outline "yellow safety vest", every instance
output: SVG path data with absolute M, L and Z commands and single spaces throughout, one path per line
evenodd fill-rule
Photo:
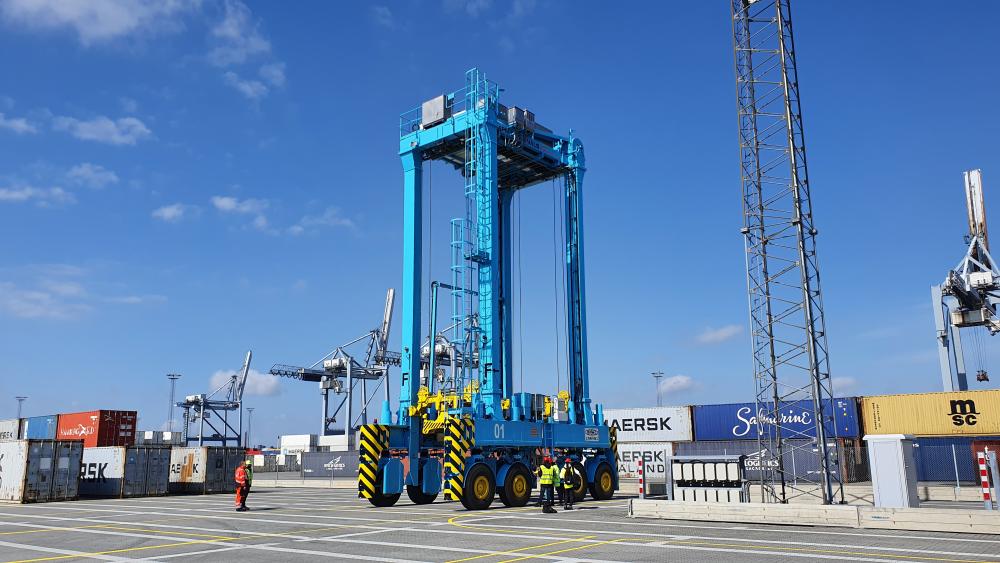
M 567 464 L 563 469 L 561 475 L 562 480 L 564 488 L 569 489 L 574 489 L 573 481 L 573 477 L 574 473 L 572 467 Z
M 545 467 L 544 465 L 539 467 L 540 473 L 540 485 L 551 485 L 558 480 L 558 468 L 555 466 Z

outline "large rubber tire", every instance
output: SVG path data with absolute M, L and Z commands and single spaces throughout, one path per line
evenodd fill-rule
M 407 485 L 406 488 L 407 495 L 414 504 L 420 505 L 433 503 L 437 497 L 437 493 L 433 494 L 427 494 L 422 491 L 421 487 L 412 485 Z
M 574 462 L 573 467 L 574 471 L 577 475 L 577 486 L 572 490 L 574 497 L 574 503 L 582 502 L 585 498 L 587 491 L 587 484 L 586 473 L 583 465 L 578 462 Z
M 375 492 L 373 497 L 368 499 L 371 504 L 377 507 L 391 507 L 398 501 L 401 495 L 399 493 L 393 494 L 382 494 L 384 470 L 380 469 L 377 474 L 375 486 Z
M 596 470 L 595 475 L 594 482 L 589 485 L 591 497 L 596 500 L 608 500 L 612 498 L 614 493 L 614 477 L 610 465 L 606 463 L 601 463 Z
M 515 464 L 508 471 L 503 484 L 498 491 L 501 502 L 508 507 L 523 507 L 529 502 L 531 495 L 531 481 L 529 472 L 525 466 L 521 464 Z
M 463 493 L 461 501 L 467 510 L 483 510 L 489 508 L 496 495 L 496 485 L 493 473 L 488 466 L 482 463 L 476 463 L 469 471 L 465 479 Z

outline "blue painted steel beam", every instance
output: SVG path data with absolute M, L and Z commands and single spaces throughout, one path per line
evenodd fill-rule
M 416 404 L 419 387 L 421 333 L 420 329 L 421 309 L 422 239 L 422 160 L 418 151 L 410 150 L 401 154 L 404 173 L 403 267 L 402 302 L 402 336 L 400 406 L 398 416 L 398 424 L 409 426 L 407 446 L 411 469 L 419 467 L 418 459 L 421 430 L 419 417 L 410 417 L 408 411 L 410 405 Z
M 583 236 L 582 189 L 585 166 L 583 146 L 579 140 L 572 138 L 564 145 L 566 149 L 566 162 L 570 169 L 565 184 L 566 226 L 567 322 L 569 349 L 569 370 L 572 387 L 570 391 L 577 420 L 571 421 L 588 425 L 593 423 L 593 413 L 590 408 L 585 297 L 584 242 Z

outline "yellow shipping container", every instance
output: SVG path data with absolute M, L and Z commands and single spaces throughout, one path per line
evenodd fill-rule
M 874 396 L 862 398 L 862 414 L 865 434 L 908 434 L 916 436 L 1000 435 L 1000 390 L 947 392 Z

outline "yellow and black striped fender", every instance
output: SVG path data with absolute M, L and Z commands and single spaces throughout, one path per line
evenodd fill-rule
M 617 475 L 619 457 L 618 456 L 617 428 L 613 427 L 609 427 L 609 435 L 612 465 L 616 475 Z
M 368 424 L 360 427 L 359 432 L 359 465 L 358 482 L 359 498 L 373 498 L 376 494 L 376 485 L 380 459 L 389 446 L 389 429 L 387 425 L 375 424 Z
M 460 500 L 463 493 L 466 468 L 466 460 L 470 454 L 471 449 L 475 446 L 475 428 L 474 421 L 470 418 L 461 418 L 451 417 L 448 422 L 445 435 L 444 496 L 446 500 Z

